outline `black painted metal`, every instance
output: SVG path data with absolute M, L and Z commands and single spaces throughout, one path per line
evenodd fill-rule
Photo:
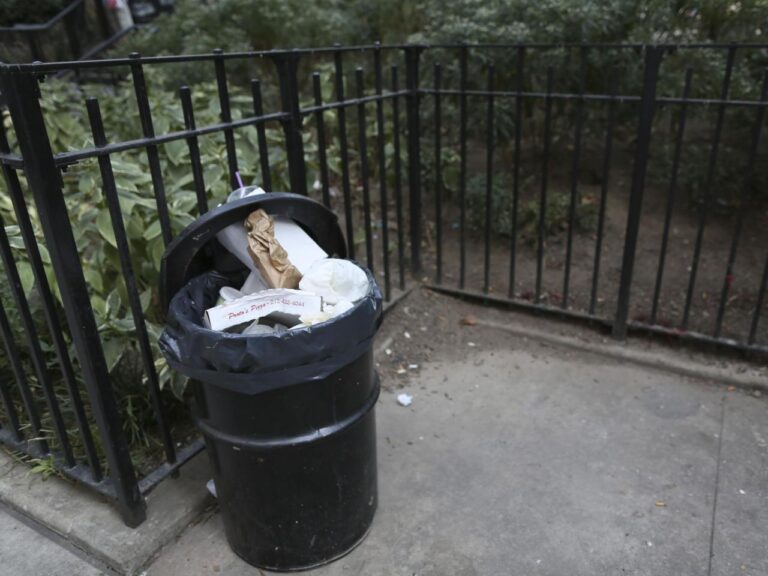
M 411 270 L 413 274 L 418 274 L 421 270 L 421 247 L 423 227 L 421 207 L 421 168 L 420 145 L 420 127 L 419 108 L 420 104 L 419 81 L 419 60 L 422 50 L 422 46 L 411 46 L 405 49 L 407 102 L 408 138 L 408 165 L 411 259 Z
M 146 518 L 145 505 L 138 488 L 135 472 L 125 439 L 114 393 L 109 383 L 109 376 L 76 244 L 73 235 L 61 186 L 60 175 L 56 167 L 39 101 L 39 94 L 36 77 L 32 74 L 5 67 L 0 69 L 0 84 L 8 106 L 24 163 L 28 183 L 33 195 L 61 294 L 64 309 L 93 411 L 110 471 L 110 479 L 115 489 L 116 504 L 127 525 L 136 526 Z
M 717 109 L 716 125 L 709 157 L 707 178 L 705 184 L 704 196 L 700 211 L 699 221 L 690 271 L 688 287 L 681 326 L 682 330 L 687 330 L 690 316 L 690 312 L 694 297 L 694 292 L 701 253 L 704 232 L 708 217 L 712 209 L 713 195 L 712 188 L 724 120 L 736 50 L 736 46 L 731 46 L 728 51 L 724 76 L 721 91 L 720 103 Z
M 376 102 L 377 144 L 379 179 L 379 210 L 381 217 L 380 225 L 382 244 L 382 255 L 384 278 L 384 296 L 386 301 L 391 300 L 391 283 L 389 257 L 389 238 L 388 211 L 389 207 L 387 189 L 386 148 L 386 139 L 385 134 L 386 128 L 384 115 L 383 86 L 381 54 L 381 48 L 377 45 L 374 54 L 374 63 Z
M 653 121 L 655 110 L 655 98 L 659 71 L 665 50 L 656 46 L 648 46 L 645 50 L 645 56 L 642 95 L 639 117 L 638 138 L 633 172 L 621 273 L 616 314 L 614 319 L 613 336 L 622 340 L 626 335 L 632 281 L 642 205 Z
M 495 141 L 494 132 L 494 99 L 493 95 L 494 83 L 494 66 L 490 65 L 488 71 L 488 90 L 491 94 L 488 98 L 487 107 L 486 130 L 487 139 L 486 146 L 486 180 L 485 203 L 485 226 L 484 249 L 484 273 L 483 292 L 488 294 L 490 287 L 491 249 L 491 219 L 493 207 L 493 162 Z
M 460 212 L 459 221 L 459 263 L 459 289 L 464 289 L 466 277 L 466 199 L 467 177 L 467 103 L 468 49 L 466 45 L 462 45 L 460 49 L 460 97 L 459 101 L 460 111 L 460 130 L 459 139 L 460 153 L 459 196 L 459 208 Z
M 392 120 L 393 142 L 394 168 L 394 185 L 396 208 L 397 232 L 397 244 L 399 279 L 399 286 L 400 290 L 405 290 L 405 251 L 402 185 L 401 151 L 400 144 L 400 117 L 399 96 L 392 98 Z M 391 80 L 392 92 L 396 94 L 399 93 L 398 69 L 394 64 L 391 69 Z
M 146 377 L 156 421 L 167 461 L 173 463 L 176 459 L 175 449 L 169 426 L 165 417 L 160 391 L 160 386 L 139 293 L 139 289 L 131 261 L 129 244 L 110 158 L 107 154 L 99 157 L 99 164 L 104 194 L 106 198 L 120 260 L 121 268 L 141 354 L 145 377 Z M 88 112 L 95 146 L 103 146 L 107 143 L 99 105 L 96 98 L 87 98 Z
M 366 258 L 367 267 L 373 272 L 374 266 L 372 221 L 370 195 L 369 176 L 366 130 L 366 120 L 365 103 L 360 101 L 364 95 L 364 76 L 363 69 L 359 67 L 355 71 L 356 85 L 356 93 L 358 101 L 357 109 L 358 149 L 360 176 L 360 181 L 362 192 L 364 219 Z
M 267 144 L 265 122 L 258 122 L 256 125 L 259 150 L 260 164 L 260 168 L 262 180 L 262 188 L 267 191 L 272 191 L 271 174 Z M 254 114 L 256 118 L 264 118 L 260 81 L 256 79 L 251 79 L 251 88 L 253 103 Z
M 188 148 L 190 153 L 190 160 L 198 206 L 199 213 L 203 214 L 208 211 L 208 207 L 207 196 L 205 188 L 203 171 L 200 159 L 200 154 L 198 140 L 195 135 L 190 135 L 187 139 Z M 182 86 L 179 91 L 183 112 L 185 125 L 185 129 L 194 131 L 196 127 L 190 89 L 186 86 Z
M 283 125 L 288 162 L 291 191 L 298 194 L 307 195 L 306 171 L 302 135 L 302 116 L 300 110 L 297 73 L 298 75 L 299 54 L 276 55 L 273 60 L 277 68 L 280 90 L 282 109 L 287 116 L 283 121 Z
M 544 260 L 545 238 L 545 222 L 547 206 L 547 192 L 549 173 L 549 164 L 551 137 L 551 122 L 552 100 L 550 96 L 553 82 L 553 70 L 550 66 L 547 70 L 546 88 L 548 93 L 545 102 L 545 113 L 543 143 L 541 187 L 539 202 L 539 211 L 537 229 L 537 258 L 534 302 L 539 305 L 541 298 Z
M 514 152 L 513 182 L 511 216 L 510 245 L 510 262 L 508 288 L 508 298 L 515 298 L 517 240 L 518 234 L 518 219 L 520 188 L 520 164 L 522 129 L 523 100 L 521 96 L 524 85 L 524 80 L 523 76 L 524 70 L 525 48 L 521 46 L 517 50 L 517 60 L 515 80 L 517 93 L 515 100 L 515 119 Z
M 589 315 L 594 315 L 598 298 L 598 286 L 600 275 L 600 271 L 607 199 L 609 185 L 615 117 L 616 100 L 611 100 L 609 104 L 603 161 L 602 179 L 594 258 L 589 310 Z M 612 86 L 612 94 L 616 94 L 617 86 L 617 81 L 615 77 Z
M 323 202 L 326 207 L 331 207 L 330 199 L 328 165 L 327 160 L 324 116 L 324 111 L 319 107 L 322 107 L 322 95 L 320 77 L 320 73 L 316 71 L 313 75 L 313 91 L 315 104 L 318 109 L 315 113 L 315 118 L 318 143 L 319 164 L 320 168 L 320 178 L 322 190 L 322 196 Z
M 715 340 L 720 337 L 729 294 L 733 280 L 734 265 L 741 236 L 744 220 L 752 193 L 752 189 L 754 182 L 754 172 L 757 155 L 760 145 L 765 115 L 765 107 L 761 107 L 757 110 L 750 149 L 746 167 L 739 206 L 737 210 L 736 221 L 723 282 L 714 333 Z M 760 100 L 765 103 L 768 99 L 768 72 L 764 72 Z
M 210 459 L 226 536 L 233 550 L 248 563 L 270 570 L 291 571 L 323 565 L 349 552 L 366 536 L 377 507 L 377 475 L 374 407 L 379 394 L 379 383 L 374 371 L 372 350 L 325 379 L 302 382 L 258 395 L 239 394 L 205 382 L 195 383 L 197 423 L 204 435 Z
M 230 107 L 229 93 L 226 75 L 225 61 L 221 58 L 222 52 L 221 48 L 213 51 L 218 94 L 219 98 L 220 112 L 220 117 L 223 123 L 230 123 L 232 119 Z M 232 128 L 223 129 L 229 170 L 230 184 L 233 189 L 237 189 L 239 185 L 237 177 L 238 165 L 234 139 L 234 134 Z
M 221 133 L 226 144 L 228 179 L 232 185 L 237 165 L 236 131 L 248 127 L 256 128 L 263 189 L 273 189 L 266 126 L 282 124 L 291 188 L 305 194 L 308 176 L 319 178 L 324 205 L 343 201 L 346 235 L 335 239 L 351 255 L 355 248 L 355 218 L 364 225 L 367 261 L 381 267 L 386 298 L 391 299 L 391 274 L 399 274 L 395 285 L 405 290 L 408 241 L 412 273 L 434 264 L 434 287 L 455 295 L 596 324 L 622 338 L 627 332 L 654 334 L 688 343 L 758 354 L 768 353 L 758 329 L 768 287 L 768 253 L 757 290 L 749 333 L 740 341 L 723 336 L 733 274 L 740 247 L 752 172 L 756 171 L 759 130 L 768 103 L 764 99 L 729 99 L 727 90 L 718 98 L 690 98 L 690 70 L 681 96 L 656 95 L 655 88 L 663 55 L 673 48 L 727 51 L 733 69 L 734 45 L 681 46 L 516 44 L 508 45 L 444 45 L 457 55 L 456 64 L 434 67 L 434 85 L 421 88 L 420 56 L 429 45 L 375 45 L 296 50 L 127 58 L 0 67 L 20 150 L 12 149 L 0 131 L 0 162 L 58 361 L 53 373 L 65 383 L 75 411 L 80 436 L 88 464 L 74 461 L 57 444 L 45 442 L 41 422 L 57 421 L 55 399 L 31 386 L 18 345 L 40 330 L 26 318 L 20 329 L 9 320 L 10 304 L 25 317 L 26 295 L 20 289 L 9 239 L 0 232 L 0 243 L 6 271 L 11 277 L 11 302 L 0 302 L 0 333 L 15 381 L 0 383 L 0 398 L 6 416 L 0 431 L 0 442 L 38 457 L 50 455 L 63 473 L 115 501 L 129 525 L 143 519 L 143 495 L 202 448 L 199 441 L 177 449 L 160 406 L 147 330 L 142 330 L 134 267 L 124 236 L 109 155 L 137 149 L 146 153 L 165 242 L 171 240 L 171 228 L 158 150 L 163 144 L 184 139 L 190 152 L 190 168 L 199 214 L 205 214 L 209 204 L 198 137 Z M 714 107 L 717 115 L 710 156 L 716 160 L 720 133 L 731 120 L 728 109 L 754 110 L 756 131 L 750 143 L 745 139 L 744 195 L 737 211 L 713 336 L 657 326 L 662 277 L 670 244 L 678 171 L 685 157 L 684 136 L 687 112 L 693 107 Z M 147 389 L 166 450 L 166 462 L 138 481 L 129 457 L 81 269 L 61 192 L 58 170 L 90 158 L 98 159 L 126 283 L 135 283 L 128 293 L 149 385 Z M 108 143 L 101 130 L 95 102 L 88 104 L 94 124 L 95 145 L 53 154 L 37 101 L 36 80 L 41 73 L 118 69 L 132 74 L 142 138 Z M 650 321 L 628 319 L 643 200 L 655 107 L 676 107 L 680 114 L 673 141 L 672 169 Z M 583 79 L 577 91 L 554 91 L 554 70 L 548 69 L 545 83 L 524 65 L 532 51 L 554 48 L 589 50 L 616 49 L 645 52 L 645 68 L 642 94 L 621 94 L 615 81 L 606 94 L 585 91 Z M 210 67 L 217 80 L 221 122 L 197 127 L 189 87 L 179 91 L 185 129 L 155 135 L 144 73 L 145 66 L 197 61 Z M 583 311 L 577 306 L 575 225 L 580 207 L 578 169 L 593 104 L 606 106 L 598 220 L 588 302 Z M 600 271 L 606 237 L 606 205 L 616 186 L 610 180 L 616 127 L 628 111 L 638 114 L 637 134 L 631 135 L 635 157 L 619 286 L 606 281 L 609 271 Z M 556 118 L 562 106 L 577 111 L 568 129 L 574 148 L 569 160 L 571 175 L 562 298 L 550 297 L 545 275 L 557 258 L 547 245 L 546 211 L 553 198 L 555 180 L 549 181 L 561 130 Z M 501 296 L 494 271 L 496 245 L 490 224 L 499 208 L 492 193 L 496 169 L 508 169 L 497 123 L 507 98 L 514 129 L 509 136 L 512 183 L 510 200 L 509 285 Z M 253 116 L 232 119 L 225 62 L 256 58 L 274 61 L 280 82 L 280 103 L 266 114 L 259 80 L 251 80 Z M 523 249 L 519 219 L 528 184 L 521 169 L 530 142 L 535 143 L 534 158 L 542 164 L 538 179 L 538 220 L 532 227 L 536 269 L 523 278 L 519 257 Z M 480 50 L 508 49 L 517 56 L 512 86 L 502 86 L 508 73 L 501 71 L 480 90 L 470 79 L 470 55 L 473 69 Z M 335 71 L 335 101 L 323 102 L 320 74 L 313 74 L 310 101 L 301 106 L 298 71 L 306 56 L 332 59 Z M 16 171 L 26 172 L 62 296 L 63 308 L 48 284 L 23 190 Z M 348 53 L 363 53 L 373 57 L 373 82 L 366 86 L 361 71 L 355 73 L 354 97 L 345 98 L 342 58 Z M 80 368 L 110 473 L 102 473 L 74 370 Z M 467 181 L 478 142 L 484 157 L 485 189 L 474 198 L 468 198 Z M 425 189 L 420 136 L 430 136 L 435 155 L 434 189 Z M 400 90 L 397 65 L 391 66 L 390 90 L 383 89 L 382 64 L 389 55 L 405 59 L 406 89 Z M 369 164 L 365 106 L 375 105 L 376 160 Z M 389 267 L 389 194 L 394 197 L 397 272 Z M 303 139 L 312 124 L 317 133 L 317 163 L 305 163 Z M 458 174 L 449 177 L 447 139 L 457 125 Z M 468 209 L 470 200 L 481 206 L 480 242 L 473 245 Z M 78 360 L 73 369 L 59 317 L 66 312 Z M 402 188 L 401 128 L 407 129 L 407 201 Z M 597 312 L 598 297 L 617 296 L 616 311 Z M 357 112 L 355 137 L 348 141 L 346 117 L 348 106 Z M 704 245 L 697 241 L 689 292 Z M 32 347 L 30 358 L 37 374 L 44 356 Z M 470 106 L 475 101 L 486 106 L 484 123 Z M 700 216 L 705 224 L 713 194 L 709 192 Z M 372 250 L 380 221 L 382 254 Z M 419 106 L 424 96 L 434 97 L 434 109 Z M 458 241 L 458 250 L 446 251 L 446 242 Z M 422 202 L 432 202 L 433 209 L 422 212 Z M 405 119 L 400 119 L 402 97 L 405 101 Z M 341 190 L 341 199 L 334 198 L 336 184 Z M 535 292 L 523 288 L 535 280 Z M 458 279 L 460 289 L 447 288 Z
M 574 149 L 572 161 L 572 168 L 567 237 L 564 274 L 561 307 L 565 309 L 568 307 L 569 298 L 573 244 L 573 237 L 578 207 L 580 200 L 578 192 L 579 173 L 581 161 L 581 146 L 584 109 L 584 100 L 581 96 L 576 103 L 576 119 L 574 131 Z M 580 60 L 579 91 L 580 96 L 584 94 L 586 67 L 586 49 L 582 47 Z
M 677 189 L 677 182 L 680 159 L 687 117 L 688 106 L 686 101 L 690 93 L 693 70 L 689 68 L 686 72 L 683 93 L 683 102 L 680 109 L 673 161 L 664 222 L 657 275 L 653 299 L 650 323 L 656 324 L 659 300 L 662 284 L 672 215 Z
M 37 290 L 42 302 L 46 322 L 53 340 L 54 348 L 61 372 L 71 400 L 73 409 L 88 461 L 95 481 L 102 480 L 102 471 L 78 386 L 75 379 L 74 370 L 70 359 L 53 296 L 44 268 L 41 256 L 19 178 L 15 170 L 4 164 L 2 167 L 8 192 L 11 198 L 16 218 L 33 272 Z M 0 151 L 9 152 L 10 150 L 4 126 L 0 126 Z
M 135 52 L 131 54 L 132 61 L 131 70 L 137 104 L 144 138 L 149 141 L 146 146 L 146 152 L 158 211 L 158 215 L 163 239 L 165 244 L 169 244 L 172 238 L 172 233 L 164 185 L 162 175 L 157 145 L 151 141 L 155 136 L 154 128 L 144 73 L 139 54 Z
M 193 381 L 196 423 L 205 438 L 227 538 L 233 550 L 247 562 L 266 569 L 297 570 L 322 565 L 348 552 L 366 536 L 377 506 L 376 440 L 374 407 L 379 394 L 379 383 L 373 364 L 372 335 L 366 350 L 325 378 L 297 376 L 288 365 L 281 371 L 283 384 L 279 389 L 257 393 L 263 373 L 252 374 L 253 391 L 246 385 L 236 390 L 221 385 L 221 379 Z M 219 230 L 243 218 L 257 207 L 293 219 L 306 228 L 326 251 L 345 257 L 345 246 L 336 216 L 317 201 L 293 194 L 275 193 L 246 198 L 216 208 L 182 231 L 164 254 L 161 275 L 163 306 L 192 277 L 216 264 L 205 255 Z M 358 81 L 362 81 L 362 71 L 358 69 Z
M 348 250 L 348 254 L 351 259 L 355 259 L 354 223 L 353 225 L 351 188 L 349 166 L 349 156 L 347 140 L 346 115 L 344 106 L 339 106 L 337 110 L 337 118 L 342 176 L 341 180 L 344 203 L 345 226 Z M 335 86 L 336 101 L 340 103 L 344 102 L 345 98 L 343 63 L 343 50 L 339 44 L 334 54 Z

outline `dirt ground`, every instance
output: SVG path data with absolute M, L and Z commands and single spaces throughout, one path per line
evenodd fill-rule
M 734 266 L 721 336 L 743 342 L 747 341 L 754 313 L 768 249 L 768 209 L 758 207 L 747 212 Z M 713 335 L 735 225 L 735 215 L 713 210 L 706 223 L 689 321 L 688 330 Z M 692 209 L 682 192 L 678 192 L 672 217 L 656 324 L 671 328 L 681 328 L 699 219 L 698 211 Z M 623 162 L 612 171 L 607 199 L 595 314 L 611 320 L 615 314 L 628 213 L 631 162 Z M 638 239 L 631 297 L 629 320 L 648 323 L 650 319 L 661 246 L 668 187 L 646 184 Z M 583 312 L 589 311 L 595 256 L 596 228 L 574 232 L 568 309 Z M 560 306 L 563 293 L 567 232 L 563 229 L 545 239 L 541 303 Z M 442 227 L 443 286 L 458 287 L 460 254 L 459 210 L 455 195 L 444 200 Z M 515 299 L 532 301 L 535 293 L 537 250 L 535 239 L 522 237 L 517 240 Z M 510 241 L 508 236 L 494 235 L 491 241 L 490 294 L 506 298 L 509 289 Z M 465 289 L 480 293 L 484 283 L 484 232 L 467 227 Z M 427 190 L 423 203 L 423 281 L 433 283 L 437 266 L 434 201 Z M 388 216 L 390 273 L 393 288 L 399 281 L 396 214 L 391 189 Z M 372 222 L 374 263 L 377 278 L 383 283 L 383 245 L 380 221 L 375 215 Z M 363 211 L 359 206 L 354 213 L 357 260 L 366 261 Z M 601 187 L 598 183 L 579 183 L 578 189 L 583 203 L 599 203 Z M 405 274 L 408 279 L 410 257 L 408 199 L 403 197 Z M 555 175 L 550 179 L 548 195 L 569 193 L 570 180 Z M 768 320 L 762 318 L 755 343 L 768 345 Z M 520 206 L 537 197 L 537 190 L 520 199 Z M 339 214 L 342 210 L 340 198 L 336 198 L 334 207 Z M 370 194 L 374 202 L 379 196 L 373 188 Z

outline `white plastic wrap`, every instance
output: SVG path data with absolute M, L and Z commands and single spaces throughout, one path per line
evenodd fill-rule
M 370 287 L 368 279 L 361 268 L 349 261 L 340 259 L 328 258 L 314 263 L 304 275 L 299 284 L 300 289 L 322 296 L 325 302 L 333 304 L 343 301 L 353 303 L 365 297 Z

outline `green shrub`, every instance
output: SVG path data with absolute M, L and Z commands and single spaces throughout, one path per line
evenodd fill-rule
M 511 179 L 503 174 L 495 173 L 491 193 L 491 229 L 494 234 L 510 236 L 513 228 L 512 207 L 513 191 Z M 549 186 L 544 223 L 544 232 L 546 236 L 554 236 L 568 229 L 571 193 Z M 530 189 L 533 178 L 528 178 L 521 187 L 522 198 L 519 202 L 517 224 L 519 237 L 534 242 L 538 234 L 540 203 L 538 196 L 526 194 L 526 190 Z M 486 207 L 486 179 L 484 175 L 477 175 L 467 181 L 467 214 L 469 225 L 478 230 L 485 229 Z M 577 198 L 576 221 L 576 231 L 581 232 L 592 230 L 596 226 L 597 207 L 589 198 Z
M 45 23 L 58 13 L 71 2 L 69 0 L 0 0 L 0 26 L 12 26 L 15 24 L 26 24 Z

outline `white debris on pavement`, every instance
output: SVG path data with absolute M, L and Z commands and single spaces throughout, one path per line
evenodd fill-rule
M 412 403 L 413 398 L 410 394 L 402 393 L 397 396 L 397 401 L 401 406 L 405 406 L 406 407 L 411 405 Z
M 215 480 L 211 479 L 206 483 L 206 487 L 210 494 L 215 498 L 217 498 L 217 493 L 214 481 Z

